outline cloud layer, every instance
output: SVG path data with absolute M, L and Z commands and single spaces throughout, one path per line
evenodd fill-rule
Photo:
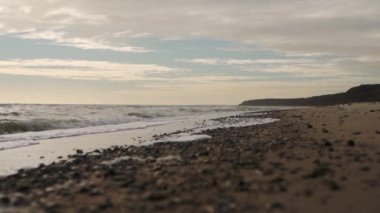
M 11 1 L 1 0 L 0 16 L 3 31 L 20 33 L 24 36 L 47 38 L 61 42 L 76 45 L 73 39 L 86 40 L 86 46 L 96 48 L 108 48 L 123 51 L 133 51 L 136 50 L 122 43 L 133 37 L 148 35 L 171 38 L 194 36 L 240 41 L 288 52 L 317 53 L 328 53 L 348 55 L 380 55 L 380 18 L 380 3 L 375 0 L 321 0 L 317 1 L 307 0 L 272 0 L 268 1 L 254 0 L 245 0 L 237 2 L 224 0 L 196 0 L 192 1 L 174 0 L 162 0 L 158 6 L 155 0 L 136 1 L 116 0 L 109 1 L 97 0 L 80 0 L 76 1 L 50 0 L 17 0 Z
M 160 78 L 155 77 L 151 77 L 148 75 L 166 73 L 175 71 L 175 69 L 163 66 L 152 64 L 124 64 L 101 61 L 68 60 L 46 59 L 38 59 L 34 60 L 14 60 L 0 61 L 0 73 L 6 74 L 19 75 L 39 76 L 70 79 L 93 80 L 111 80 L 115 81 L 138 80 L 156 80 Z
M 237 1 L 225 0 L 159 0 L 145 0 L 141 1 L 129 0 L 78 0 L 74 1 L 60 0 L 0 0 L 0 35 L 28 41 L 47 43 L 62 48 L 70 47 L 98 55 L 96 59 L 66 55 L 61 58 L 47 57 L 26 57 L 0 59 L 0 73 L 27 76 L 39 76 L 70 79 L 126 81 L 149 81 L 149 88 L 153 91 L 160 91 L 153 88 L 175 88 L 178 97 L 180 91 L 196 91 L 208 84 L 226 84 L 210 91 L 217 92 L 218 88 L 244 93 L 245 84 L 266 85 L 282 85 L 297 84 L 307 88 L 306 80 L 324 82 L 332 88 L 336 82 L 347 87 L 355 84 L 376 82 L 380 79 L 380 2 L 376 0 L 244 0 Z M 220 41 L 221 46 L 206 48 L 202 41 L 184 42 L 192 39 L 200 39 L 204 41 Z M 166 41 L 177 41 L 187 45 L 180 54 L 175 45 Z M 142 87 L 135 93 L 140 95 L 149 89 Z M 235 42 L 236 46 L 223 45 L 223 42 Z M 106 59 L 99 59 L 101 54 L 108 54 Z M 262 52 L 255 54 L 256 50 L 271 52 L 267 54 Z M 23 51 L 21 48 L 12 51 Z

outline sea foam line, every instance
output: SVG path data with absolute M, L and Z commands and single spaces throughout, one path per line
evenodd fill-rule
M 55 138 L 70 137 L 84 135 L 104 133 L 114 132 L 121 131 L 137 129 L 142 129 L 155 126 L 164 125 L 170 123 L 170 121 L 152 121 L 148 122 L 137 122 L 129 123 L 114 125 L 108 125 L 88 127 L 72 129 L 66 129 L 50 130 L 38 132 L 29 132 L 14 134 L 0 135 L 0 150 L 15 148 L 32 145 L 39 144 L 35 141 Z

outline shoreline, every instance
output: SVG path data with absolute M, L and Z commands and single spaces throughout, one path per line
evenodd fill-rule
M 16 173 L 19 169 L 36 168 L 41 164 L 50 164 L 67 158 L 66 156 L 75 154 L 78 149 L 86 153 L 98 149 L 102 149 L 110 147 L 114 145 L 120 146 L 129 145 L 138 145 L 145 142 L 152 142 L 156 140 L 154 136 L 172 132 L 178 132 L 182 130 L 206 127 L 220 124 L 217 122 L 212 122 L 212 120 L 217 118 L 245 113 L 247 112 L 242 111 L 240 112 L 235 112 L 213 113 L 197 116 L 186 116 L 169 118 L 165 120 L 165 124 L 161 125 L 127 130 L 96 134 L 85 134 L 80 136 L 55 138 L 29 141 L 36 145 L 23 146 L 13 149 L 0 150 L 0 176 L 4 176 Z M 11 141 L 12 144 L 17 144 L 19 141 Z M 36 132 L 35 134 L 45 134 L 45 132 Z
M 64 163 L 55 163 L 35 169 L 21 171 L 16 174 L 0 179 L 0 210 L 12 212 L 139 212 L 253 212 L 378 212 L 380 208 L 378 201 L 380 194 L 380 126 L 380 103 L 374 104 L 359 104 L 329 107 L 314 107 L 270 112 L 266 117 L 279 118 L 277 122 L 254 126 L 210 130 L 202 132 L 212 138 L 194 142 L 160 143 L 148 146 L 114 147 L 87 153 L 79 152 Z

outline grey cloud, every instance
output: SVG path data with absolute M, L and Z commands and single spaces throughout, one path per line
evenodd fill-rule
M 197 36 L 209 38 L 232 40 L 240 42 L 287 53 L 316 54 L 320 53 L 331 54 L 337 57 L 358 56 L 365 56 L 380 57 L 380 4 L 379 0 L 266 0 L 242 0 L 238 1 L 222 0 L 146 0 L 142 1 L 126 0 L 79 0 L 75 1 L 51 0 L 47 1 L 31 0 L 0 0 L 3 9 L 0 12 L 0 22 L 3 26 L 0 31 L 33 29 L 37 32 L 49 32 L 62 33 L 61 40 L 68 41 L 77 38 L 89 40 L 86 47 L 101 43 L 100 47 L 107 48 L 107 44 L 112 47 L 120 45 L 120 41 L 126 41 L 136 35 L 149 35 L 163 38 Z M 358 68 L 365 62 L 346 61 L 346 63 Z M 378 64 L 364 66 L 373 70 L 379 69 Z M 340 68 L 351 69 L 342 62 Z M 47 14 L 55 14 L 54 20 Z M 30 10 L 21 10 L 22 6 Z M 63 8 L 72 8 L 71 12 Z

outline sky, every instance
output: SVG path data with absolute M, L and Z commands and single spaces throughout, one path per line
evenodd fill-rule
M 150 104 L 155 105 L 182 104 L 238 104 L 244 100 L 262 98 L 280 98 L 303 97 L 344 91 L 353 86 L 380 82 L 380 1 L 376 0 L 180 0 L 106 0 L 0 0 L 0 103 L 47 103 L 70 104 Z

